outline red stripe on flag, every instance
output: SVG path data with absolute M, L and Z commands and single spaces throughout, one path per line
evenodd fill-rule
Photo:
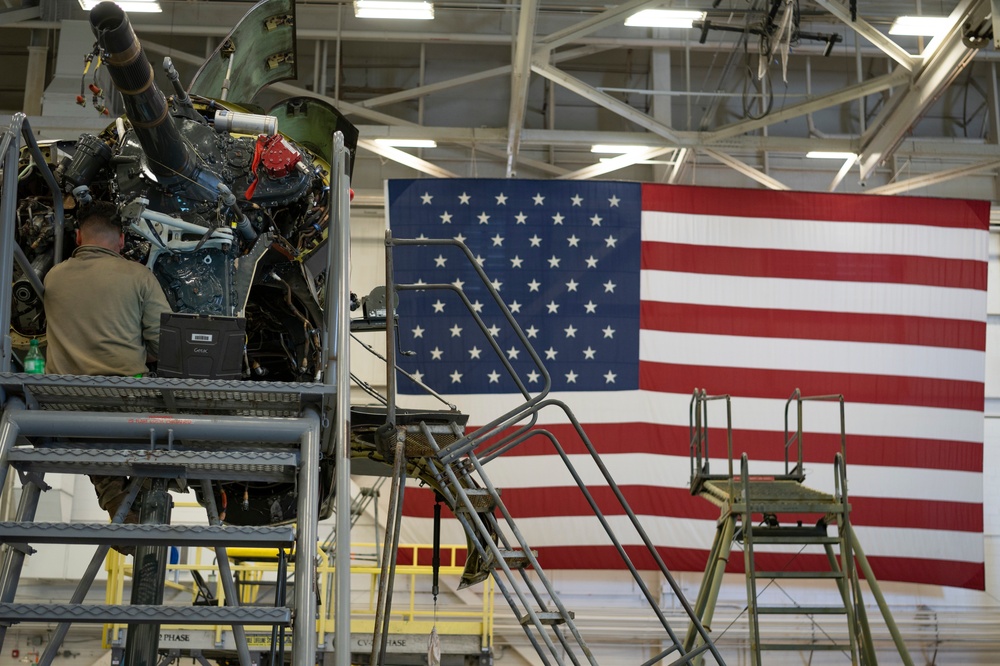
M 896 499 L 852 496 L 850 500 L 852 507 L 851 520 L 855 525 L 969 532 L 981 532 L 983 528 L 982 505 L 968 503 Z M 501 499 L 516 521 L 520 519 L 552 517 L 583 517 L 594 515 L 589 503 L 577 486 L 544 488 L 502 488 Z M 620 488 L 633 512 L 640 516 L 671 516 L 680 518 L 713 521 L 719 518 L 719 508 L 701 497 L 693 496 L 685 489 L 648 486 L 624 485 Z M 429 518 L 433 515 L 434 491 L 425 488 L 408 489 L 404 496 L 404 511 L 407 516 Z M 610 488 L 591 486 L 587 489 L 605 517 L 626 515 Z M 781 523 L 786 525 L 800 519 L 806 524 L 815 524 L 818 515 L 777 514 Z
M 852 465 L 882 466 L 896 468 L 921 468 L 982 473 L 982 443 L 957 441 L 857 435 L 848 433 L 846 451 L 849 472 Z M 613 423 L 609 424 L 585 424 L 585 431 L 600 455 L 642 453 L 689 458 L 689 427 L 643 423 Z M 784 460 L 783 432 L 734 429 L 734 457 L 746 452 L 751 462 Z M 835 454 L 841 451 L 840 434 L 805 432 L 803 436 L 803 461 L 815 465 L 831 465 Z M 568 455 L 589 453 L 572 426 L 554 424 L 543 427 L 555 435 Z M 534 436 L 503 455 L 510 456 L 552 455 L 556 450 L 546 437 Z M 725 428 L 713 427 L 708 430 L 709 452 L 713 458 L 727 458 Z M 719 474 L 725 470 L 712 470 Z
M 876 580 L 924 583 L 983 590 L 985 583 L 985 570 L 982 563 L 914 558 L 868 556 Z M 570 547 L 537 547 L 539 564 L 545 569 L 620 569 L 622 565 L 620 557 L 612 546 L 574 546 Z M 755 549 L 754 556 L 758 571 L 777 571 L 788 570 L 815 571 L 830 571 L 830 566 L 825 554 L 768 553 Z M 680 548 L 657 548 L 669 569 L 680 571 L 703 571 L 708 558 L 708 551 Z M 625 551 L 640 570 L 649 570 L 657 568 L 653 559 L 643 546 L 625 546 Z M 731 573 L 744 573 L 744 559 L 735 547 L 726 570 Z
M 793 337 L 797 339 L 832 340 L 957 348 L 981 351 L 985 350 L 986 322 L 908 316 L 746 308 L 643 301 L 640 306 L 641 329 L 753 337 Z
M 981 563 L 917 558 L 869 556 L 868 560 L 877 579 L 940 585 L 982 590 L 985 584 L 985 569 Z M 544 570 L 571 569 L 623 569 L 622 561 L 614 546 L 531 547 L 538 552 L 538 561 Z M 825 554 L 803 553 L 777 553 L 762 551 L 758 546 L 753 554 L 759 571 L 830 571 L 830 566 Z M 708 551 L 688 548 L 661 547 L 656 549 L 668 568 L 675 571 L 703 571 L 709 556 Z M 625 546 L 624 550 L 639 570 L 653 570 L 659 568 L 651 554 L 641 546 Z M 735 546 L 726 567 L 726 573 L 744 573 L 744 558 Z M 413 556 L 409 550 L 400 549 L 397 559 L 399 565 L 413 565 Z M 420 565 L 432 566 L 432 549 L 422 549 L 418 556 Z M 463 551 L 458 558 L 460 565 L 464 565 L 465 560 Z
M 975 411 L 982 411 L 984 404 L 984 386 L 983 382 L 881 375 L 702 366 L 657 363 L 642 361 L 640 365 L 640 389 L 671 393 L 689 393 L 693 386 L 726 387 L 726 392 L 735 396 L 765 398 L 787 398 L 789 385 L 801 389 L 802 395 L 843 394 L 848 402 L 916 406 Z
M 990 202 L 983 201 L 802 192 L 780 192 L 761 190 L 644 184 L 642 188 L 642 210 L 649 211 L 754 218 L 794 219 L 839 222 L 864 222 L 988 230 Z
M 836 281 L 913 284 L 953 288 L 986 290 L 987 266 L 981 261 L 912 256 L 839 253 L 735 247 L 690 245 L 659 242 L 644 242 L 642 246 L 642 269 L 702 274 L 730 275 L 763 278 L 780 278 Z

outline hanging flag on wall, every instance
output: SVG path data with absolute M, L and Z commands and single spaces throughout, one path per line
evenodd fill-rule
M 971 201 L 780 192 L 629 183 L 454 179 L 388 181 L 387 213 L 394 238 L 462 239 L 507 305 L 551 377 L 552 395 L 570 405 L 671 569 L 703 571 L 719 509 L 689 493 L 689 401 L 694 388 L 732 396 L 735 456 L 747 451 L 753 474 L 783 470 L 785 401 L 796 387 L 805 395 L 844 394 L 846 402 L 848 476 L 855 529 L 878 579 L 984 588 L 982 486 L 988 203 Z M 459 286 L 485 322 L 482 332 L 456 293 L 446 290 L 402 291 L 399 315 L 400 365 L 470 415 L 470 424 L 485 425 L 524 400 L 489 339 L 493 340 L 528 392 L 537 393 L 546 381 L 463 253 L 451 245 L 397 249 L 394 258 L 398 283 Z M 550 443 L 538 436 L 493 461 L 485 468 L 546 569 L 618 567 L 617 556 Z M 832 458 L 840 445 L 838 407 L 811 402 L 803 417 L 807 486 L 833 490 Z M 538 423 L 559 437 L 614 525 L 626 525 L 561 411 L 545 410 Z M 406 491 L 404 528 L 412 534 L 429 534 L 434 495 L 425 488 Z M 710 416 L 713 472 L 725 472 L 725 412 L 713 407 Z M 823 555 L 788 554 L 774 566 L 809 569 Z M 434 407 L 425 397 L 403 397 L 402 403 Z M 650 559 L 631 549 L 639 566 L 652 568 Z M 450 539 L 463 542 L 457 522 L 452 521 Z M 422 392 L 404 377 L 401 392 Z M 742 558 L 732 558 L 730 571 L 741 571 Z

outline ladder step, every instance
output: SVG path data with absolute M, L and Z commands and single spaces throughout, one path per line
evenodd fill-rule
M 757 606 L 757 614 L 788 615 L 825 615 L 846 614 L 846 608 L 839 606 Z
M 482 513 L 492 511 L 497 504 L 487 488 L 470 488 L 464 490 L 464 494 L 468 497 L 476 513 Z M 459 502 L 456 512 L 468 514 L 468 511 L 463 503 Z M 497 489 L 497 495 L 501 493 L 501 489 Z
M 543 625 L 558 625 L 563 624 L 568 620 L 560 612 L 536 612 L 535 614 L 539 621 Z M 530 615 L 526 614 L 521 617 L 520 624 L 524 626 L 533 624 Z M 574 611 L 567 611 L 568 617 L 571 620 L 576 617 Z
M 531 564 L 524 550 L 510 550 L 508 551 L 500 551 L 503 560 L 510 569 L 525 569 Z M 501 568 L 498 562 L 493 561 L 492 565 L 495 570 Z M 537 558 L 537 551 L 531 549 L 531 555 Z
M 52 604 L 0 603 L 0 622 L 81 622 L 85 623 L 186 624 L 203 625 L 226 624 L 290 624 L 291 609 L 283 607 L 186 606 L 136 605 Z
M 803 501 L 778 501 L 762 499 L 754 499 L 749 503 L 750 513 L 769 513 L 778 515 L 785 514 L 839 514 L 844 512 L 844 504 L 831 499 L 827 501 L 823 500 Z M 734 513 L 745 514 L 747 510 L 747 504 L 743 502 L 736 502 L 732 509 Z
M 804 652 L 815 651 L 850 651 L 850 646 L 830 643 L 823 643 L 819 644 L 811 643 L 764 643 L 759 645 L 760 651 L 800 651 Z
M 41 472 L 202 479 L 221 481 L 241 480 L 270 481 L 294 481 L 299 459 L 299 451 L 221 450 L 130 450 L 63 448 L 13 448 L 9 454 L 9 462 L 22 472 Z
M 752 538 L 755 546 L 758 544 L 784 544 L 811 545 L 838 544 L 840 541 L 838 537 L 818 537 L 787 535 L 769 534 L 759 535 L 757 530 L 754 530 Z
M 842 572 L 836 571 L 822 571 L 818 572 L 802 571 L 759 571 L 754 573 L 756 578 L 773 579 L 839 579 L 843 578 Z
M 35 544 L 54 543 L 125 545 L 155 545 L 231 547 L 255 546 L 260 547 L 280 547 L 295 544 L 295 529 L 290 526 L 264 527 L 189 525 L 94 524 L 80 523 L 34 523 L 0 522 L 0 542 L 31 543 Z
M 410 457 L 424 457 L 434 455 L 435 452 L 431 446 L 421 426 L 414 424 L 404 426 L 406 434 L 404 444 L 405 456 Z M 451 424 L 431 424 L 426 426 L 440 449 L 454 442 L 457 438 Z

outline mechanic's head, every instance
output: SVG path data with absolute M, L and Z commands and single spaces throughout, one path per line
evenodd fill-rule
M 119 253 L 124 245 L 124 235 L 118 219 L 118 212 L 116 206 L 110 202 L 100 201 L 94 201 L 81 209 L 77 217 L 78 221 L 77 240 L 78 245 L 96 245 Z

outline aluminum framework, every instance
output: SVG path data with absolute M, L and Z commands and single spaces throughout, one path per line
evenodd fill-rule
M 11 465 L 17 467 L 25 480 L 15 522 L 0 524 L 4 543 L 0 573 L 0 645 L 11 622 L 61 622 L 42 663 L 51 663 L 70 622 L 127 622 L 134 625 L 182 621 L 199 624 L 232 624 L 241 666 L 251 666 L 242 624 L 292 624 L 293 666 L 312 666 L 316 656 L 316 599 L 313 582 L 316 576 L 320 456 L 338 455 L 337 482 L 338 529 L 349 536 L 349 318 L 349 182 L 347 178 L 347 154 L 342 135 L 334 136 L 333 186 L 327 255 L 329 272 L 341 282 L 327 289 L 324 353 L 327 360 L 325 383 L 315 385 L 147 378 L 36 376 L 11 373 L 13 352 L 10 334 L 11 291 L 0 289 L 0 489 L 7 482 Z M 224 606 L 112 606 L 81 603 L 111 543 L 119 545 L 199 544 L 216 548 L 228 605 Z M 94 472 L 134 476 L 130 492 L 111 525 L 51 524 L 33 522 L 46 472 Z M 295 545 L 297 584 L 289 607 L 239 608 L 225 547 L 238 543 Z M 209 479 L 226 479 L 293 479 L 297 485 L 297 529 L 222 527 Z M 91 543 L 99 546 L 71 601 L 66 604 L 28 604 L 15 601 L 20 572 L 31 543 Z M 201 479 L 211 525 L 200 527 L 120 524 L 145 478 L 177 478 Z M 21 137 L 36 164 L 45 164 L 24 114 L 16 114 L 0 141 L 4 175 L 0 192 L 0 275 L 11 280 L 14 260 L 24 258 L 13 239 Z M 338 567 L 337 596 L 337 634 L 349 636 L 350 566 Z M 44 169 L 55 197 L 57 239 L 62 239 L 61 197 L 51 175 Z M 349 650 L 339 650 L 336 663 L 349 664 Z M 97 450 L 80 444 L 82 438 L 103 443 Z M 350 554 L 348 548 L 339 548 L 338 563 Z M 60 260 L 63 246 L 57 241 L 54 260 Z M 31 268 L 21 261 L 22 271 L 31 274 Z

